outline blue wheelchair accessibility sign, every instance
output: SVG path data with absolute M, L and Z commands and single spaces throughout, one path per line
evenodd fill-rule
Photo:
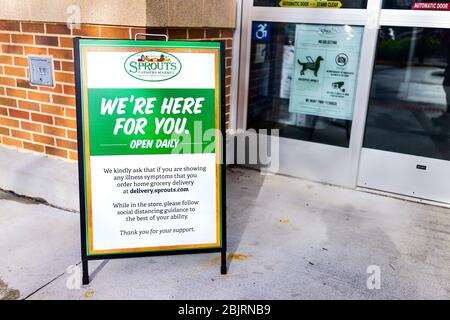
M 265 42 L 269 42 L 271 37 L 271 24 L 266 22 L 253 22 L 252 29 L 252 38 L 254 41 Z

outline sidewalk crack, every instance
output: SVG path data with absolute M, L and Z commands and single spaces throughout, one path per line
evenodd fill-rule
M 33 197 L 20 194 L 18 194 L 15 192 L 11 190 L 7 190 L 3 189 L 0 188 L 0 192 L 2 192 L 10 196 L 11 198 L 5 197 L 7 198 L 4 198 L 0 197 L 0 200 L 4 200 L 17 201 L 19 200 L 13 198 L 19 198 L 25 202 L 25 203 L 36 204 L 41 204 L 60 210 L 73 213 L 79 213 L 79 211 L 77 210 L 66 208 L 56 205 L 50 203 L 46 200 L 42 198 L 37 197 Z

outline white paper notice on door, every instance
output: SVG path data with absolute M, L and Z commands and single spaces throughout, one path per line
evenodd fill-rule
M 290 92 L 293 72 L 294 66 L 295 49 L 293 45 L 283 45 L 283 56 L 281 73 L 280 92 L 280 98 L 287 99 L 290 97 Z
M 363 33 L 363 27 L 330 25 L 319 25 L 297 24 L 295 34 L 295 52 L 293 76 L 290 95 L 289 112 L 340 119 L 351 120 L 353 115 L 353 108 L 356 89 L 356 83 L 362 37 Z

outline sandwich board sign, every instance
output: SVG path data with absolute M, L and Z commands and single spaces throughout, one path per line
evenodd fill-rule
M 224 51 L 222 42 L 193 42 L 87 39 L 75 38 L 74 43 L 76 79 L 81 237 L 83 284 L 89 283 L 88 260 L 194 253 L 221 252 L 221 272 L 226 274 L 225 181 L 222 141 L 225 120 L 224 111 Z

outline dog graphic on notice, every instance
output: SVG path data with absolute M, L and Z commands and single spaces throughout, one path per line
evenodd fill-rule
M 317 58 L 314 62 L 310 55 L 306 57 L 307 61 L 308 62 L 302 62 L 299 60 L 296 61 L 302 66 L 301 72 L 300 70 L 300 75 L 304 75 L 306 70 L 310 70 L 314 72 L 314 76 L 318 77 L 317 76 L 317 74 L 320 68 L 321 62 L 322 61 L 324 61 L 323 57 L 319 56 Z

